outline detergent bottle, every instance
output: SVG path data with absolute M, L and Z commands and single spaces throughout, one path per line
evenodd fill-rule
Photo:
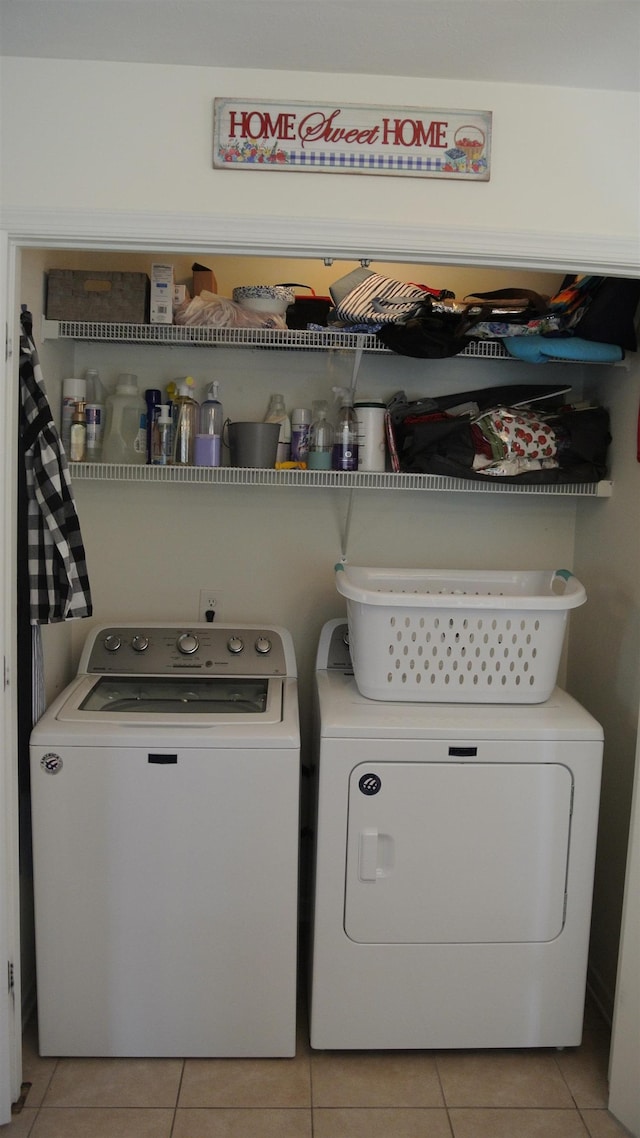
M 312 409 L 312 422 L 309 440 L 309 448 L 307 458 L 308 469 L 325 470 L 331 470 L 334 440 L 334 428 L 328 417 L 329 410 L 326 400 L 318 400 L 313 402 Z
M 223 424 L 223 407 L 218 398 L 219 383 L 215 380 L 209 387 L 206 400 L 200 405 L 198 430 L 195 438 L 194 455 L 194 462 L 196 466 L 216 467 L 220 465 L 221 453 L 221 439 Z
M 349 388 L 333 387 L 333 391 L 340 407 L 334 442 L 332 468 L 337 471 L 349 472 L 358 470 L 358 421 L 353 405 L 353 397 Z
M 177 384 L 178 392 L 173 403 L 173 418 L 174 428 L 173 451 L 173 465 L 189 466 L 194 464 L 194 447 L 198 424 L 199 405 L 190 393 L 195 385 L 194 379 L 189 376 Z
M 128 373 L 124 373 L 118 376 L 115 392 L 107 398 L 107 419 L 102 458 L 105 462 L 116 463 L 144 463 L 146 458 L 144 447 L 140 447 L 139 438 L 141 418 L 145 416 L 145 404 L 138 390 L 138 376 Z

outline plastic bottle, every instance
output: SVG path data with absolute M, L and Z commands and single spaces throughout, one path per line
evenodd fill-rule
M 172 409 L 170 404 L 161 404 L 158 417 L 155 422 L 152 434 L 152 454 L 151 461 L 153 465 L 170 466 L 173 461 L 173 434 Z
M 282 394 L 276 393 L 271 395 L 270 400 L 264 422 L 280 423 L 280 430 L 276 462 L 281 463 L 289 461 L 291 444 L 291 422 L 287 414 Z
M 332 466 L 332 462 L 334 439 L 334 429 L 328 418 L 328 405 L 326 401 L 320 400 L 313 403 L 312 415 L 313 419 L 310 432 L 307 464 L 309 469 L 330 470 Z
M 297 408 L 292 412 L 291 421 L 292 430 L 291 439 L 291 459 L 294 461 L 301 461 L 306 462 L 309 448 L 309 441 L 312 419 L 312 411 L 307 408 Z
M 194 445 L 198 424 L 199 405 L 190 393 L 195 385 L 193 378 L 188 376 L 178 384 L 178 392 L 173 403 L 173 422 L 174 426 L 173 449 L 173 465 L 190 466 L 194 464 Z
M 87 384 L 85 379 L 70 377 L 64 379 L 62 385 L 61 414 L 61 440 L 65 451 L 69 454 L 71 421 L 76 408 L 77 400 L 87 400 Z
M 139 445 L 140 418 L 145 415 L 145 405 L 139 392 L 137 376 L 129 373 L 124 373 L 118 376 L 115 393 L 109 396 L 107 402 L 107 421 L 103 449 L 103 461 L 108 462 L 131 463 L 145 463 L 144 445 L 141 449 Z
M 221 447 L 221 439 L 223 424 L 223 407 L 218 398 L 219 383 L 215 380 L 210 386 L 207 393 L 207 399 L 200 405 L 198 432 L 195 439 L 194 454 L 194 462 L 196 466 L 216 467 L 220 465 Z
M 148 389 L 145 391 L 146 413 L 146 437 L 145 441 L 146 459 L 147 464 L 152 463 L 153 438 L 160 412 L 161 402 L 161 393 L 159 389 Z
M 85 413 L 87 429 L 86 450 L 87 461 L 98 461 L 101 456 L 106 413 L 106 393 L 97 369 L 87 369 L 85 374 L 86 388 L 86 400 Z
M 70 439 L 69 456 L 70 460 L 76 462 L 86 460 L 86 451 L 87 429 L 85 413 L 85 403 L 82 399 L 76 403 L 71 423 L 70 430 Z
M 358 471 L 358 424 L 356 414 L 353 407 L 353 399 L 350 389 L 335 386 L 332 390 L 339 401 L 340 407 L 333 451 L 332 469 L 339 471 Z
M 354 403 L 354 410 L 356 414 L 358 426 L 358 470 L 378 472 L 384 472 L 386 464 L 385 405 L 383 401 L 369 400 L 362 400 Z

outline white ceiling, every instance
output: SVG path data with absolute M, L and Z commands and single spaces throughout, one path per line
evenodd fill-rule
M 278 70 L 408 76 L 635 91 L 640 90 L 640 0 L 0 0 L 0 53 L 5 55 Z

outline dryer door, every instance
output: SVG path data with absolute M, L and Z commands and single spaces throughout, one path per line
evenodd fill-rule
M 544 942 L 559 936 L 564 919 L 573 778 L 569 769 L 560 763 L 374 762 L 355 767 L 350 776 L 344 928 L 348 938 L 360 943 L 431 943 Z

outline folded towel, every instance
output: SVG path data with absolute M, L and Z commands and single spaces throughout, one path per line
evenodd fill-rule
M 510 354 L 516 358 L 527 362 L 540 363 L 547 362 L 551 359 L 561 359 L 590 362 L 614 363 L 624 359 L 624 350 L 616 345 L 606 344 L 585 340 L 579 337 L 561 337 L 526 336 L 522 337 L 508 337 L 503 340 L 504 346 Z

